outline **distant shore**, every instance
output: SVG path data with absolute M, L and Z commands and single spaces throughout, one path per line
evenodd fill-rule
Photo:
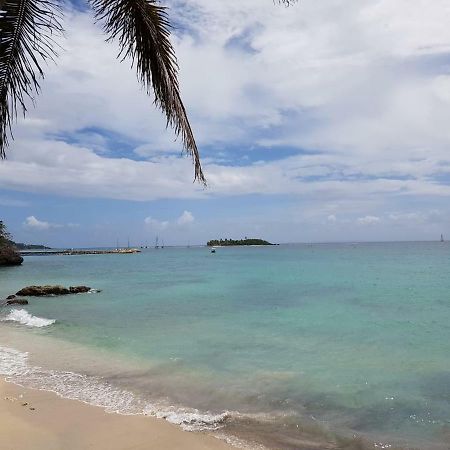
M 84 450 L 88 448 L 99 450 L 171 450 L 175 449 L 194 450 L 226 450 L 232 448 L 228 444 L 204 433 L 189 433 L 162 419 L 140 416 L 129 416 L 107 413 L 99 407 L 91 406 L 77 401 L 60 398 L 54 393 L 26 388 L 0 380 L 0 420 L 2 432 L 0 434 L 0 448 L 5 449 L 36 450 Z

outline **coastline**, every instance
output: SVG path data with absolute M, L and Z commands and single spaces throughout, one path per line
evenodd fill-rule
M 102 408 L 86 404 L 79 401 L 62 398 L 51 392 L 22 387 L 1 378 L 0 383 L 0 448 L 28 450 L 83 450 L 91 447 L 100 450 L 179 449 L 192 450 L 225 450 L 233 448 L 225 442 L 204 433 L 189 433 L 162 419 L 132 415 L 128 416 L 105 412 Z

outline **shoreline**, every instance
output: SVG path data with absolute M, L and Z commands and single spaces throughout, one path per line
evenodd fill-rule
M 100 407 L 90 405 L 80 401 L 63 398 L 52 392 L 23 387 L 1 377 L 0 382 L 0 448 L 27 450 L 84 450 L 88 448 L 99 450 L 145 450 L 153 449 L 158 450 L 182 448 L 188 450 L 228 450 L 235 448 L 225 442 L 205 433 L 184 431 L 177 426 L 162 419 L 147 416 L 127 415 L 106 412 Z

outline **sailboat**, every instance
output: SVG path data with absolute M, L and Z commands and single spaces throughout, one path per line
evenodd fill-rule
M 444 242 L 444 238 L 442 233 L 441 235 L 440 242 Z
M 158 249 L 159 247 L 159 238 L 160 237 L 156 236 L 155 243 L 155 249 Z

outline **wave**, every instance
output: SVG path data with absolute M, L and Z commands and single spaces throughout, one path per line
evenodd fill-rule
M 202 413 L 195 409 L 178 408 L 160 403 L 151 404 L 144 401 L 132 392 L 118 388 L 101 377 L 83 375 L 71 372 L 50 370 L 28 364 L 28 353 L 5 347 L 0 346 L 0 375 L 6 376 L 9 381 L 26 387 L 54 392 L 61 397 L 81 401 L 88 404 L 101 407 L 107 411 L 127 415 L 145 415 L 164 419 L 179 426 L 186 431 L 212 431 L 220 429 L 228 417 L 229 413 L 218 414 Z
M 23 325 L 31 327 L 37 327 L 39 328 L 48 326 L 54 324 L 56 320 L 44 318 L 39 317 L 31 315 L 29 312 L 24 309 L 11 309 L 10 313 L 6 316 L 1 319 L 3 321 L 8 321 L 17 322 Z
M 152 415 L 158 418 L 163 418 L 169 422 L 180 426 L 184 431 L 214 431 L 222 428 L 227 419 L 231 417 L 231 413 L 227 412 L 220 414 L 201 413 L 197 410 L 188 410 L 178 409 L 162 411 L 153 411 L 146 408 L 143 413 L 147 415 Z

